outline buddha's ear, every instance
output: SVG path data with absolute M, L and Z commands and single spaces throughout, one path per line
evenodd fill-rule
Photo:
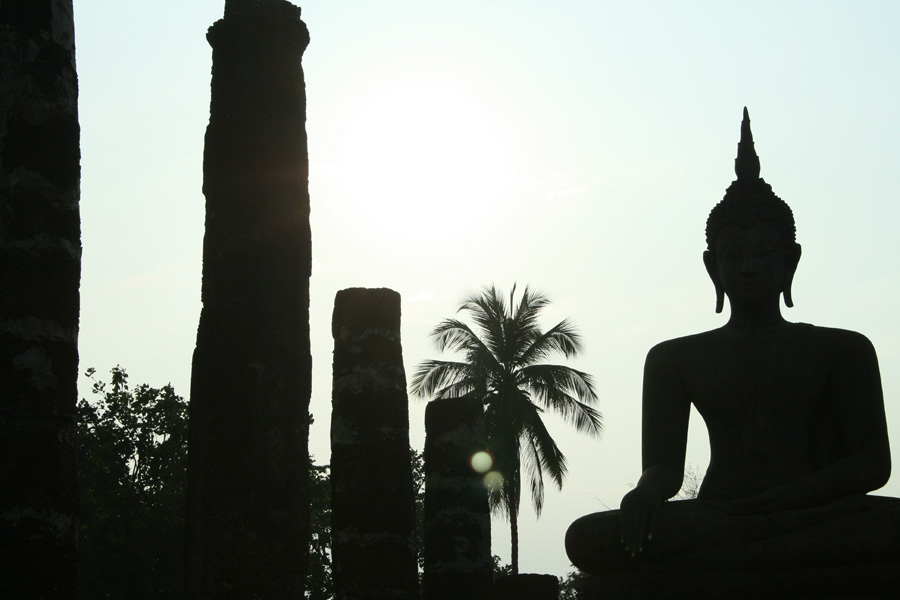
M 785 280 L 783 284 L 783 293 L 785 305 L 790 308 L 793 307 L 792 290 L 792 282 L 801 256 L 802 250 L 800 244 L 794 243 L 786 250 L 786 259 L 787 267 L 785 276 Z
M 708 274 L 714 285 L 716 296 L 716 313 L 721 313 L 724 305 L 724 292 L 719 277 L 715 257 L 712 251 L 706 250 L 703 254 L 703 261 Z

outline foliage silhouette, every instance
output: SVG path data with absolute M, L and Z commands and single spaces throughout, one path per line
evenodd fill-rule
M 334 596 L 331 556 L 331 498 L 330 465 L 314 465 L 310 456 L 309 486 L 311 523 L 310 522 L 310 533 L 309 561 L 307 569 L 306 588 L 305 597 L 310 600 L 332 600 Z
M 576 569 L 568 571 L 566 578 L 559 578 L 559 600 L 577 600 L 578 596 L 574 585 L 580 580 L 588 576 Z
M 112 369 L 110 383 L 99 381 L 92 367 L 85 374 L 93 380 L 93 401 L 82 399 L 77 405 L 78 475 L 81 498 L 81 516 L 79 532 L 80 599 L 85 600 L 177 599 L 183 597 L 184 492 L 186 476 L 188 418 L 187 402 L 169 385 L 156 389 L 145 384 L 130 388 L 125 368 L 118 366 Z M 311 535 L 306 597 L 311 600 L 331 600 L 333 596 L 331 577 L 330 480 L 327 466 L 314 465 L 310 457 Z
M 438 350 L 464 353 L 465 361 L 425 360 L 416 368 L 411 381 L 411 394 L 422 398 L 477 397 L 484 403 L 486 428 L 495 470 L 502 474 L 502 481 L 490 491 L 491 508 L 509 518 L 511 532 L 511 564 L 513 573 L 518 573 L 518 523 L 523 467 L 529 478 L 532 501 L 538 517 L 543 506 L 545 475 L 561 490 L 567 470 L 565 457 L 545 427 L 540 415 L 546 409 L 553 410 L 579 431 L 598 436 L 602 433 L 602 415 L 591 405 L 597 402 L 592 376 L 571 367 L 544 362 L 555 354 L 574 359 L 582 349 L 581 338 L 570 321 L 565 319 L 544 332 L 538 326 L 538 315 L 551 303 L 546 295 L 526 288 L 516 304 L 514 284 L 508 300 L 492 285 L 468 297 L 457 311 L 469 314 L 478 331 L 459 319 L 445 319 L 431 333 Z
M 703 474 L 694 464 L 687 464 L 685 467 L 682 486 L 680 490 L 672 500 L 685 500 L 697 498 L 703 479 Z
M 184 494 L 187 448 L 187 404 L 170 385 L 155 389 L 145 384 L 130 389 L 126 371 L 118 365 L 111 370 L 110 384 L 95 379 L 93 367 L 85 373 L 93 380 L 94 403 L 81 398 L 77 407 L 78 476 L 81 499 L 81 516 L 79 528 L 79 563 L 80 597 L 84 599 L 106 598 L 155 599 L 182 597 L 182 568 L 184 525 Z

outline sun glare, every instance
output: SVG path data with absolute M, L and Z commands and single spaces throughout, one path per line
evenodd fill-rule
M 483 451 L 479 451 L 472 456 L 470 463 L 473 469 L 474 470 L 479 473 L 487 473 L 493 465 L 493 459 L 489 453 Z
M 340 183 L 356 209 L 383 235 L 403 239 L 444 239 L 463 234 L 470 234 L 490 220 L 499 200 L 511 182 L 508 152 L 501 132 L 487 109 L 474 94 L 444 81 L 420 81 L 388 85 L 360 98 L 348 116 L 339 169 Z

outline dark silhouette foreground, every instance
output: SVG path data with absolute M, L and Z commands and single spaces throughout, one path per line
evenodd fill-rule
M 309 333 L 309 281 L 311 265 L 305 87 L 301 60 L 310 36 L 297 8 L 285 0 L 225 1 L 224 16 L 209 29 L 207 38 L 213 50 L 209 124 L 206 132 L 203 165 L 206 215 L 203 251 L 202 306 L 192 364 L 186 522 L 186 585 L 189 599 L 303 598 L 309 536 L 308 441 L 311 364 Z
M 0 598 L 73 598 L 77 592 L 77 557 L 78 495 L 76 487 L 75 410 L 77 396 L 79 301 L 81 254 L 79 205 L 80 189 L 80 141 L 73 10 L 72 0 L 45 2 L 6 0 L 0 3 Z
M 837 572 L 852 590 L 856 579 L 885 586 L 900 562 L 900 500 L 865 495 L 888 482 L 891 464 L 877 356 L 870 342 L 859 333 L 787 322 L 780 313 L 780 296 L 792 307 L 791 283 L 801 254 L 790 209 L 760 177 L 746 108 L 736 167 L 738 177 L 709 216 L 704 261 L 717 293 L 717 313 L 727 294 L 732 312 L 727 324 L 719 329 L 664 342 L 651 349 L 645 364 L 643 399 L 643 473 L 636 487 L 623 498 L 620 510 L 583 516 L 570 527 L 565 544 L 573 564 L 596 577 L 584 588 L 616 598 L 614 588 L 627 597 L 629 573 L 642 573 L 643 585 L 673 586 L 670 574 L 709 582 L 709 573 L 753 572 L 753 577 L 732 579 L 743 587 L 736 594 L 780 593 L 786 586 L 805 585 L 791 569 L 809 569 L 818 582 Z M 696 500 L 666 503 L 681 488 L 690 408 L 693 404 L 705 420 L 710 435 L 711 463 Z M 823 566 L 870 566 L 883 562 L 895 568 L 857 578 L 839 570 L 822 570 Z

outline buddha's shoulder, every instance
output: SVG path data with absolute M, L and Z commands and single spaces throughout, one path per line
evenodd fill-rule
M 691 357 L 699 358 L 705 354 L 716 351 L 721 345 L 724 339 L 717 329 L 666 340 L 658 343 L 650 349 L 647 355 L 647 365 L 655 363 L 670 363 L 674 361 L 680 363 L 686 359 L 690 362 Z
M 855 331 L 838 328 L 815 326 L 807 324 L 791 324 L 795 327 L 804 327 L 800 340 L 817 348 L 828 349 L 841 353 L 848 352 L 853 353 L 875 351 L 872 342 L 863 334 Z
M 809 347 L 810 351 L 818 353 L 830 350 L 838 353 L 866 351 L 873 348 L 872 344 L 866 336 L 858 332 L 839 328 L 816 326 L 804 323 L 790 323 L 785 329 L 777 333 L 773 341 L 778 338 L 785 342 Z M 663 355 L 672 354 L 681 356 L 709 352 L 717 352 L 742 343 L 742 337 L 731 331 L 726 327 L 716 329 L 667 340 L 659 343 L 652 348 L 649 354 Z

